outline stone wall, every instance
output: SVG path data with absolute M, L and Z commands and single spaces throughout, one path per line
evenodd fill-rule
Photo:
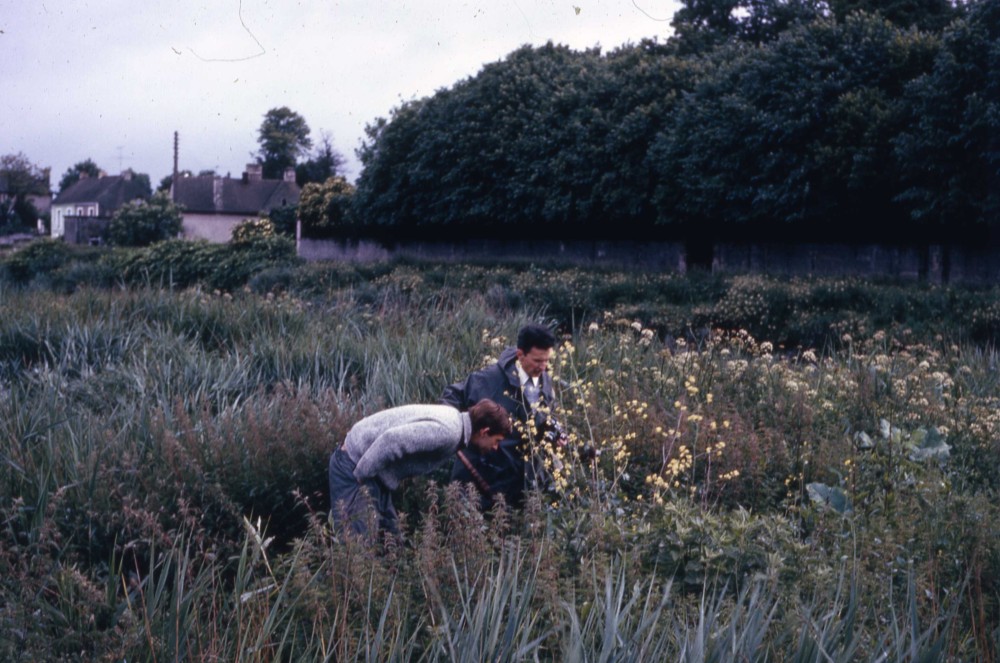
M 563 265 L 602 266 L 663 271 L 686 271 L 684 245 L 676 242 L 650 242 L 491 240 L 478 240 L 443 242 L 414 242 L 403 244 L 385 244 L 368 240 L 322 240 L 299 238 L 298 243 L 298 256 L 310 261 L 330 260 L 343 261 L 375 261 L 401 257 L 429 260 L 462 262 L 491 260 L 541 262 Z
M 445 261 L 471 261 L 498 260 L 616 268 L 685 273 L 691 265 L 701 265 L 715 273 L 760 273 L 789 276 L 857 276 L 886 277 L 934 283 L 1000 283 L 1000 248 L 957 245 L 820 244 L 765 244 L 717 243 L 693 248 L 681 242 L 480 240 L 386 244 L 368 240 L 322 240 L 299 238 L 298 255 L 309 261 L 329 260 L 370 262 L 401 257 Z
M 66 243 L 84 245 L 101 243 L 111 220 L 107 218 L 84 216 L 65 216 L 64 221 L 64 231 L 63 238 Z
M 939 284 L 948 283 L 992 283 L 1000 281 L 1000 250 L 989 247 L 938 244 L 921 246 L 876 244 L 809 244 L 791 245 L 769 244 L 720 244 L 714 246 L 712 266 L 713 272 L 749 272 L 785 275 L 840 276 L 881 276 Z

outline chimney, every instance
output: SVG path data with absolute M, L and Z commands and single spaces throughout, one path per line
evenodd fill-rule
M 223 208 L 223 186 L 224 186 L 222 178 L 218 176 L 213 176 L 213 209 L 220 212 Z
M 243 175 L 243 183 L 261 181 L 263 178 L 262 165 L 257 163 L 247 164 L 246 170 Z
M 284 182 L 295 183 L 296 177 L 295 168 L 291 166 L 285 168 L 283 175 Z

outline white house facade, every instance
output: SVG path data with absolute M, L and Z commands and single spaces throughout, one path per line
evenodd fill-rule
M 131 201 L 148 199 L 150 193 L 147 182 L 134 177 L 130 169 L 117 176 L 88 177 L 82 174 L 81 179 L 60 192 L 52 202 L 51 209 L 51 237 L 60 237 L 71 243 L 85 243 L 106 224 L 121 206 Z M 85 237 L 79 232 L 84 229 L 88 230 Z

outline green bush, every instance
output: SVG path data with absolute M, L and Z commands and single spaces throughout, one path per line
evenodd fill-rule
M 147 200 L 131 201 L 126 203 L 116 211 L 107 229 L 108 240 L 112 245 L 137 247 L 146 246 L 161 241 L 177 237 L 181 230 L 183 220 L 181 207 L 174 204 L 166 191 L 159 191 Z
M 213 244 L 203 241 L 192 241 L 175 239 L 160 242 L 146 248 L 135 250 L 117 250 L 107 258 L 117 269 L 124 281 L 129 284 L 184 288 L 197 284 L 205 280 L 217 267 L 226 251 L 226 245 Z
M 69 248 L 62 240 L 44 238 L 32 242 L 26 246 L 15 251 L 5 258 L 4 265 L 7 273 L 12 280 L 17 283 L 25 283 L 42 274 L 48 274 L 62 267 L 70 257 L 71 253 Z
M 205 283 L 211 288 L 232 292 L 246 285 L 252 276 L 265 269 L 299 264 L 303 261 L 296 256 L 295 243 L 290 237 L 272 235 L 249 235 L 244 242 L 225 246 L 211 272 L 205 276 Z
M 275 236 L 276 232 L 274 224 L 267 218 L 258 218 L 256 219 L 246 219 L 233 228 L 231 240 L 231 245 L 236 246 L 246 246 L 256 242 L 264 241 Z
M 290 291 L 298 281 L 298 268 L 287 266 L 265 267 L 249 279 L 247 286 L 251 292 L 256 294 L 281 293 Z
M 266 218 L 270 220 L 274 226 L 275 232 L 281 235 L 295 238 L 296 234 L 296 225 L 298 218 L 298 205 L 286 205 L 271 209 L 268 213 Z

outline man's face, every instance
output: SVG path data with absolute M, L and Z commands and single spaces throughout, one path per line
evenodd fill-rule
M 479 453 L 484 454 L 495 452 L 499 447 L 499 443 L 504 437 L 503 433 L 491 434 L 488 429 L 483 429 L 472 436 L 470 443 Z
M 545 349 L 533 347 L 526 353 L 520 349 L 516 349 L 516 354 L 522 368 L 530 377 L 535 378 L 539 377 L 546 369 L 553 349 Z

